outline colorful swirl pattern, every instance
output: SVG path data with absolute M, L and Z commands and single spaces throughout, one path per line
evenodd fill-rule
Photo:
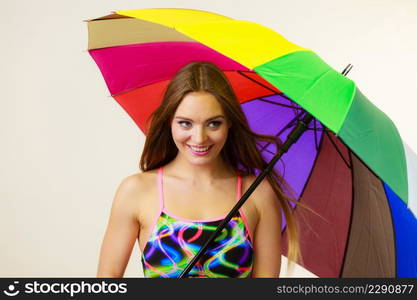
M 145 277 L 177 278 L 215 230 L 222 220 L 203 222 L 201 221 L 197 222 L 178 220 L 162 211 L 160 216 L 151 235 L 142 255 L 142 262 Z M 230 278 L 238 278 L 249 277 L 251 273 L 253 260 L 253 248 L 248 231 L 240 214 L 232 218 L 204 255 L 188 274 L 189 277 Z

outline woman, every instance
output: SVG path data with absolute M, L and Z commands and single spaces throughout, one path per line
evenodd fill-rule
M 145 277 L 177 277 L 254 180 L 256 170 L 262 170 L 266 164 L 256 146 L 257 141 L 279 144 L 275 137 L 255 134 L 249 129 L 245 116 L 225 75 L 213 64 L 205 62 L 193 62 L 182 68 L 171 81 L 167 88 L 162 103 L 152 116 L 140 164 L 142 173 L 134 174 L 124 179 L 117 190 L 113 203 L 107 230 L 102 245 L 98 270 L 98 277 L 122 277 L 137 238 L 141 252 Z M 189 273 L 190 277 L 279 277 L 281 261 L 281 212 L 284 212 L 289 233 L 289 260 L 296 260 L 298 255 L 297 231 L 289 203 L 290 199 L 284 193 L 285 183 L 279 175 L 274 172 L 264 179 L 204 255 Z

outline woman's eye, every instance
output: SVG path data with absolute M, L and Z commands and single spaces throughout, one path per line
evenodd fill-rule
M 191 126 L 191 123 L 187 121 L 179 121 L 178 124 L 183 127 L 188 128 Z
M 217 128 L 221 126 L 220 125 L 223 123 L 220 121 L 213 121 L 209 123 L 209 127 L 213 128 Z

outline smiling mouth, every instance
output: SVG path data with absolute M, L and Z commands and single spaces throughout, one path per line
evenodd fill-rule
M 208 146 L 204 147 L 197 147 L 189 145 L 186 146 L 188 146 L 193 150 L 199 152 L 204 152 L 211 148 L 213 145 Z
M 190 149 L 193 154 L 198 155 L 204 155 L 208 153 L 213 146 L 213 145 L 208 146 L 204 147 L 197 147 L 191 146 L 187 144 L 188 148 Z

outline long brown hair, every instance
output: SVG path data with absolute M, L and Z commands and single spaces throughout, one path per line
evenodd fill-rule
M 229 128 L 227 140 L 220 154 L 224 162 L 229 165 L 242 176 L 256 175 L 256 171 L 263 170 L 267 165 L 256 145 L 263 142 L 275 144 L 277 149 L 282 145 L 277 137 L 255 133 L 250 129 L 245 115 L 227 78 L 217 66 L 208 62 L 191 62 L 178 71 L 169 84 L 166 90 L 161 104 L 150 117 L 150 124 L 140 162 L 140 170 L 145 171 L 156 169 L 167 164 L 176 157 L 178 150 L 171 135 L 171 123 L 177 108 L 185 96 L 191 92 L 206 92 L 212 94 L 219 102 L 231 127 Z M 288 238 L 288 258 L 290 262 L 298 260 L 300 254 L 298 238 L 298 227 L 290 203 L 295 201 L 287 194 L 290 190 L 284 179 L 274 170 L 266 177 L 272 187 L 283 210 L 287 224 Z

